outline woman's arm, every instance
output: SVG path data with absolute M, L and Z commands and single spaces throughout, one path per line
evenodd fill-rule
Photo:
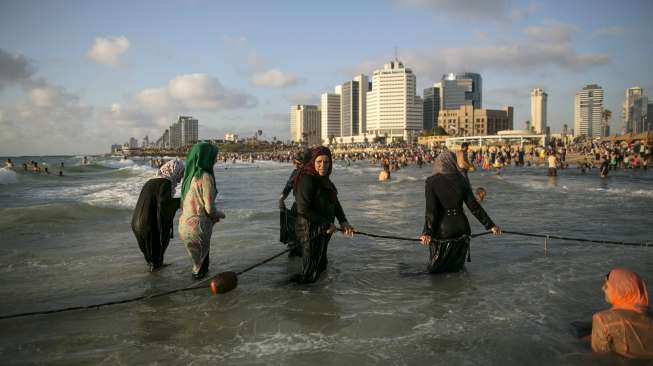
M 438 215 L 437 208 L 438 204 L 438 200 L 437 196 L 434 191 L 432 186 L 433 182 L 431 179 L 427 179 L 425 186 L 425 220 L 422 235 L 432 236 L 434 232 L 437 220 Z
M 464 191 L 464 199 L 465 203 L 472 213 L 484 227 L 488 230 L 496 226 L 476 199 L 469 185 L 467 185 Z
M 606 327 L 601 318 L 599 314 L 593 314 L 592 323 L 591 345 L 593 352 L 608 352 L 612 351 L 610 338 Z
M 205 213 L 213 220 L 217 222 L 222 218 L 224 218 L 224 214 L 216 208 L 215 200 L 217 191 L 214 184 L 214 181 L 210 175 L 206 173 L 203 173 L 201 178 L 202 194 L 202 199 L 204 207 Z

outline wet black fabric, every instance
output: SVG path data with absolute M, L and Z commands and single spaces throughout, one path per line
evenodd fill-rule
M 473 214 L 488 230 L 495 225 L 476 199 L 464 176 L 460 175 L 434 175 L 428 178 L 425 185 L 426 204 L 425 215 L 425 222 L 422 234 L 431 236 L 433 241 L 430 245 L 430 262 L 428 267 L 429 273 L 450 272 L 460 271 L 463 267 L 465 259 L 469 252 L 469 236 L 471 232 L 469 222 L 462 207 L 463 201 Z
M 179 208 L 180 202 L 179 198 L 172 198 L 171 183 L 168 179 L 162 178 L 155 178 L 147 181 L 143 187 L 139 196 L 132 218 L 132 228 L 144 257 L 148 264 L 158 267 L 163 265 L 164 255 L 172 235 L 175 212 Z
M 457 272 L 463 269 L 466 257 L 468 257 L 470 240 L 469 236 L 464 236 L 457 239 L 449 240 L 435 240 L 431 242 L 429 246 L 430 252 L 430 262 L 428 268 L 429 273 Z
M 426 204 L 423 234 L 428 235 L 436 239 L 454 239 L 466 235 L 470 235 L 471 231 L 468 221 L 461 204 L 465 203 L 472 213 L 487 230 L 495 225 L 476 199 L 469 185 L 461 174 L 453 176 L 435 175 L 428 178 L 425 185 Z M 452 215 L 452 211 L 456 212 Z
M 336 187 L 324 187 L 324 178 L 306 175 L 300 178 L 295 196 L 297 207 L 297 221 L 295 226 L 297 238 L 302 244 L 302 253 L 303 261 L 302 272 L 299 281 L 305 283 L 315 282 L 319 277 L 320 273 L 326 269 L 327 263 L 327 249 L 331 235 L 325 233 L 336 217 L 341 225 L 347 221 L 342 207 L 334 193 Z

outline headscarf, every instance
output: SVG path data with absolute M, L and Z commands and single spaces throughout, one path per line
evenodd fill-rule
M 305 175 L 316 177 L 321 187 L 330 192 L 330 196 L 333 202 L 337 199 L 337 190 L 331 182 L 329 178 L 333 168 L 333 164 L 331 152 L 327 147 L 319 146 L 310 150 L 310 154 L 306 154 L 304 157 L 305 162 L 300 171 L 294 179 L 293 186 L 294 191 L 296 192 L 298 188 L 300 179 Z M 325 176 L 320 176 L 318 172 L 315 168 L 315 160 L 322 155 L 328 156 L 330 162 L 329 169 Z M 309 159 L 306 158 L 308 155 Z
M 460 174 L 457 165 L 457 161 L 456 156 L 451 151 L 445 150 L 440 153 L 436 158 L 432 166 L 432 175 L 455 175 Z
M 634 272 L 624 269 L 614 269 L 608 273 L 606 293 L 608 301 L 613 305 L 612 309 L 619 309 L 635 311 L 639 313 L 646 313 L 648 310 L 648 295 L 645 282 Z
M 157 172 L 157 177 L 161 177 L 170 180 L 171 184 L 172 184 L 171 188 L 173 195 L 177 185 L 182 179 L 184 175 L 184 167 L 183 163 L 179 160 L 175 159 L 167 162 L 163 165 L 160 168 Z
M 186 168 L 184 173 L 184 177 L 182 185 L 181 195 L 182 201 L 190 188 L 193 177 L 200 178 L 204 171 L 212 177 L 215 186 L 215 178 L 213 168 L 218 152 L 218 148 L 214 145 L 202 142 L 194 145 L 188 154 L 186 161 Z

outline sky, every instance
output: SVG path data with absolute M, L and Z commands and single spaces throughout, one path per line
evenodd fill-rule
M 573 128 L 573 95 L 586 85 L 596 83 L 605 89 L 605 107 L 613 112 L 611 130 L 621 131 L 621 107 L 627 87 L 640 86 L 653 96 L 653 21 L 653 1 L 624 0 L 530 1 L 507 0 L 245 1 L 178 0 L 174 1 L 65 1 L 3 0 L 0 4 L 0 156 L 109 153 L 111 143 L 124 143 L 131 137 L 157 139 L 178 115 L 191 115 L 199 119 L 199 139 L 222 138 L 227 132 L 249 137 L 260 129 L 266 138 L 288 139 L 289 133 L 289 107 L 293 104 L 319 104 L 319 96 L 361 72 L 368 75 L 396 56 L 416 74 L 419 94 L 449 72 L 479 72 L 483 78 L 483 108 L 499 108 L 507 104 L 515 108 L 514 128 L 519 130 L 530 117 L 530 89 L 541 86 L 548 94 L 548 123 L 554 133 L 560 131 L 564 123 Z

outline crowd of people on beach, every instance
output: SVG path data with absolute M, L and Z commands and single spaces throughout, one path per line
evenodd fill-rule
M 217 146 L 207 143 L 197 143 L 190 151 L 184 162 L 178 159 L 168 161 L 159 166 L 157 177 L 147 181 L 140 194 L 132 219 L 132 229 L 150 270 L 154 272 L 164 267 L 164 254 L 172 235 L 175 212 L 182 208 L 177 230 L 191 260 L 192 279 L 200 280 L 207 276 L 209 270 L 212 229 L 215 224 L 226 218 L 226 214 L 217 208 L 214 165 L 218 162 L 268 160 L 293 162 L 294 168 L 279 196 L 279 207 L 282 215 L 280 240 L 288 246 L 290 257 L 300 257 L 302 261 L 301 271 L 291 277 L 291 281 L 301 284 L 316 282 L 328 267 L 327 248 L 333 234 L 340 232 L 347 236 L 354 236 L 357 230 L 348 222 L 344 208 L 338 198 L 338 190 L 330 179 L 334 160 L 350 161 L 367 160 L 373 165 L 380 164 L 382 174 L 390 178 L 390 173 L 413 163 L 421 168 L 426 164 L 432 165 L 432 173 L 426 181 L 424 226 L 419 238 L 420 243 L 429 248 L 428 273 L 458 272 L 464 269 L 465 262 L 470 260 L 470 226 L 463 209 L 463 202 L 487 230 L 496 236 L 502 233 L 480 204 L 486 193 L 482 187 L 473 190 L 467 174 L 479 167 L 516 164 L 521 165 L 537 159 L 549 163 L 549 173 L 565 163 L 567 151 L 554 146 L 525 149 L 509 147 L 488 147 L 474 150 L 464 143 L 459 151 L 453 152 L 443 147 L 434 148 L 399 146 L 381 149 L 340 151 L 334 154 L 327 147 L 319 146 L 299 151 L 264 154 L 219 154 Z M 606 301 L 612 305 L 611 309 L 594 314 L 588 337 L 595 352 L 613 352 L 629 358 L 653 358 L 653 320 L 648 303 L 648 295 L 645 283 L 636 273 L 623 269 L 614 269 L 606 276 L 603 286 Z M 612 146 L 592 146 L 595 151 L 619 154 L 623 152 Z M 295 200 L 289 210 L 284 203 L 292 191 Z M 174 198 L 175 187 L 181 183 L 181 198 Z M 650 147 L 638 150 L 637 154 L 650 154 Z

